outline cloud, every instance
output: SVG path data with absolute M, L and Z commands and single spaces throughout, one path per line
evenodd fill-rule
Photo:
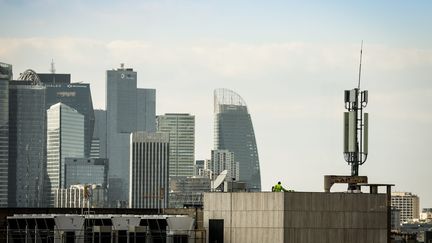
M 204 41 L 192 43 L 160 43 L 137 40 L 121 40 L 105 41 L 90 39 L 61 37 L 59 38 L 0 38 L 0 54 L 3 58 L 11 59 L 18 54 L 24 52 L 31 56 L 42 53 L 49 53 L 54 54 L 67 61 L 73 63 L 87 65 L 96 60 L 100 60 L 107 57 L 116 62 L 123 60 L 138 65 L 159 65 L 178 66 L 191 69 L 201 69 L 221 77 L 234 78 L 242 78 L 257 75 L 261 77 L 268 75 L 273 71 L 278 73 L 301 72 L 319 72 L 327 70 L 344 69 L 352 69 L 357 66 L 358 58 L 358 47 L 350 44 L 338 44 L 330 45 L 298 42 L 280 43 L 267 43 L 257 44 L 214 41 Z M 372 44 L 367 47 L 364 58 L 367 66 L 387 71 L 391 71 L 414 67 L 427 67 L 432 65 L 432 49 L 394 48 Z M 167 68 L 160 67 L 160 71 Z

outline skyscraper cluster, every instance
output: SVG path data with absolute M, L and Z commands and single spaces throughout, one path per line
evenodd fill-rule
M 12 65 L 0 62 L 0 207 L 80 207 L 85 206 L 106 207 L 161 208 L 171 205 L 182 206 L 188 199 L 189 194 L 200 200 L 200 192 L 209 191 L 211 182 L 226 169 L 229 180 L 245 183 L 247 191 L 260 191 L 261 187 L 258 155 L 252 122 L 246 104 L 240 96 L 231 90 L 221 89 L 215 91 L 215 145 L 208 158 L 195 163 L 195 116 L 187 113 L 168 113 L 156 116 L 156 89 L 138 88 L 137 72 L 121 64 L 119 68 L 106 71 L 106 109 L 94 109 L 89 83 L 71 83 L 71 74 L 47 73 L 37 73 L 30 69 L 23 72 L 17 80 L 13 80 Z M 178 200 L 173 204 L 169 204 L 171 193 Z

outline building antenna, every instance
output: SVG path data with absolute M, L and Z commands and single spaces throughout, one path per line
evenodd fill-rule
M 55 64 L 52 58 L 51 66 L 50 70 L 51 74 L 55 74 L 55 70 L 56 72 L 55 68 Z
M 360 89 L 361 73 L 362 57 L 363 41 L 362 39 L 361 43 L 360 58 L 359 71 L 358 86 L 359 91 Z

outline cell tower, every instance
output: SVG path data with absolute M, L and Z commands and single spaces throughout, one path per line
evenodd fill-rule
M 368 104 L 368 90 L 361 91 L 360 87 L 361 75 L 362 51 L 363 41 L 362 43 L 360 53 L 360 59 L 359 72 L 358 87 L 351 90 L 344 90 L 344 97 L 345 107 L 348 111 L 344 113 L 344 143 L 343 152 L 345 160 L 351 167 L 351 176 L 359 176 L 359 166 L 366 162 L 368 153 L 368 129 L 369 117 L 368 113 L 364 113 L 363 110 Z M 348 190 L 358 190 L 357 184 L 349 184 Z

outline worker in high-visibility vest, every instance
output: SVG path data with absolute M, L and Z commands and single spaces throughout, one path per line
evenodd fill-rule
M 286 190 L 286 189 L 282 187 L 280 180 L 273 188 L 273 191 L 276 192 L 290 192 L 293 190 Z

